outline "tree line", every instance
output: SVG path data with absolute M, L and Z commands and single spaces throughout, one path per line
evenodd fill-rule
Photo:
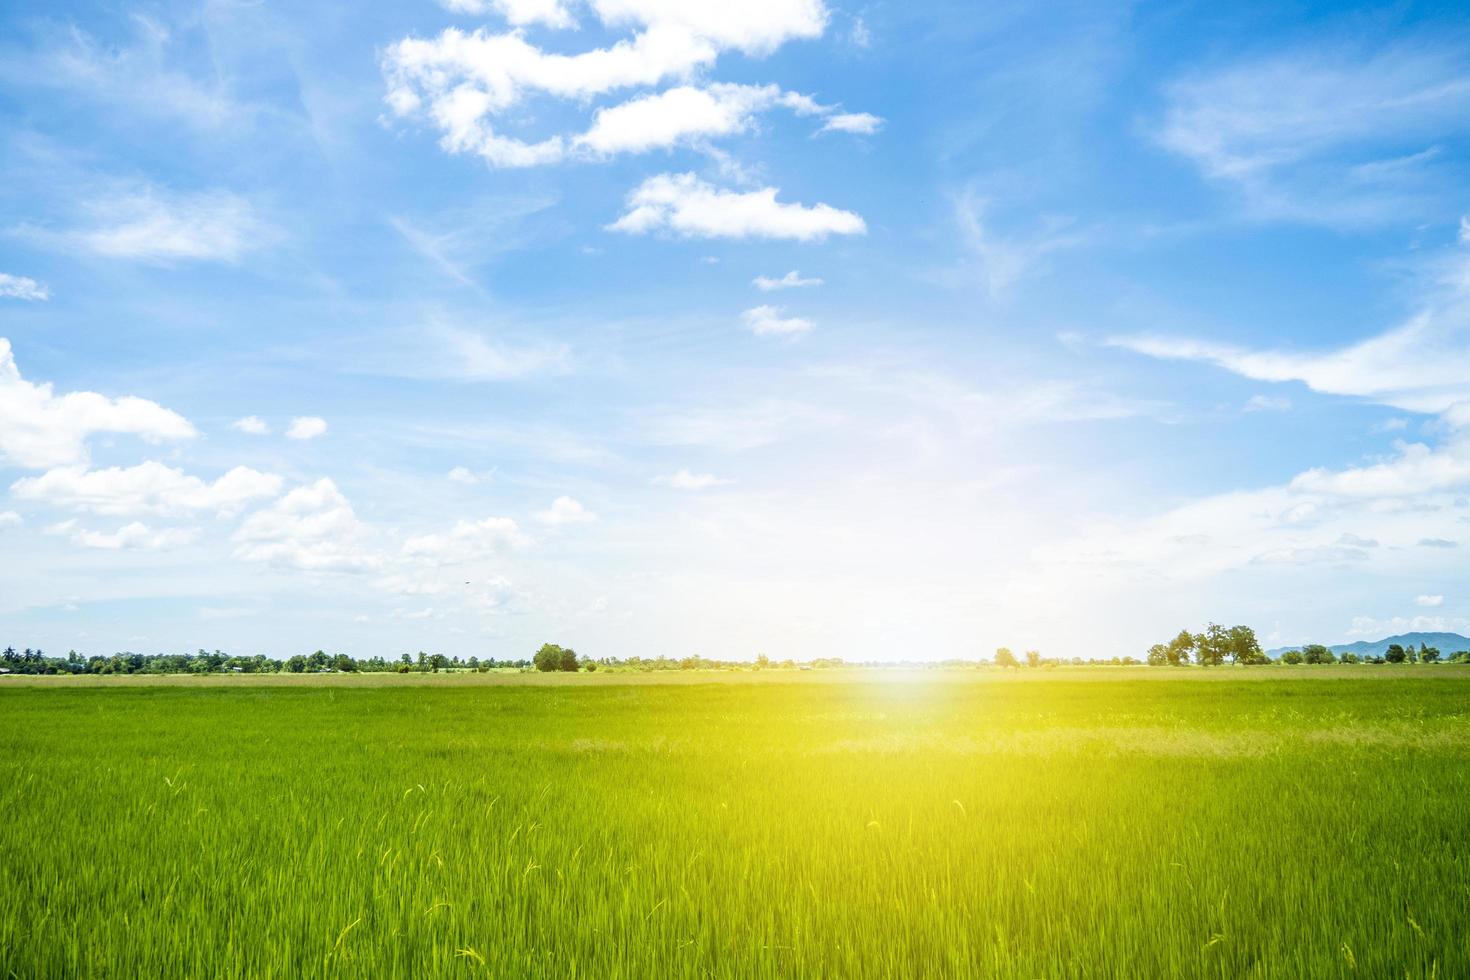
M 308 654 L 276 659 L 260 655 L 231 655 L 217 650 L 212 652 L 201 649 L 194 654 L 141 654 L 129 652 L 84 657 L 73 650 L 60 657 L 47 656 L 41 649 L 17 651 L 8 646 L 0 655 L 0 671 L 16 674 L 98 674 L 321 673 L 399 673 L 457 671 L 484 671 L 509 668 L 524 669 L 531 666 L 531 660 L 448 656 L 420 651 L 416 656 L 405 653 L 395 661 L 378 656 L 358 660 L 346 654 L 329 654 L 321 650 Z
M 1227 662 L 1248 665 L 1265 665 L 1279 662 L 1287 665 L 1346 663 L 1433 663 L 1441 660 L 1441 651 L 1421 643 L 1417 649 L 1412 645 L 1389 644 L 1384 654 L 1360 656 L 1346 651 L 1339 657 L 1325 644 L 1310 644 L 1283 652 L 1277 660 L 1272 660 L 1261 648 L 1252 629 L 1245 626 L 1224 627 L 1211 622 L 1202 634 L 1183 630 L 1167 643 L 1154 644 L 1147 652 L 1146 663 L 1156 666 L 1197 664 L 1203 666 L 1215 666 Z M 1457 651 L 1446 658 L 1449 663 L 1470 663 L 1470 651 Z

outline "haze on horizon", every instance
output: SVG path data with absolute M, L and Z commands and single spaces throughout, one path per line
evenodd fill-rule
M 1416 629 L 1470 632 L 1464 553 L 1470 522 L 1470 13 L 1442 5 L 1029 4 L 452 0 L 363 5 L 215 1 L 109 5 L 19 0 L 0 17 L 0 642 L 88 653 L 175 651 L 526 656 L 549 640 L 598 656 L 938 659 L 987 655 L 1001 644 L 1064 657 L 1129 655 L 1207 621 L 1252 624 L 1266 647 L 1341 642 Z

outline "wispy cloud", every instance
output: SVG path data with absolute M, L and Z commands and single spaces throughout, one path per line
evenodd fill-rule
M 729 482 L 708 473 L 695 473 L 686 468 L 679 470 L 672 474 L 664 475 L 655 478 L 654 483 L 674 489 L 688 491 L 699 491 L 722 485 Z
M 1050 254 L 1083 244 L 1087 237 L 1076 229 L 1070 219 L 1052 217 L 1044 219 L 1040 228 L 1025 234 L 1011 235 L 998 233 L 988 215 L 992 208 L 991 202 L 972 189 L 959 194 L 954 200 L 954 215 L 964 245 L 972 257 L 972 263 L 964 266 L 949 278 L 956 280 L 966 280 L 978 277 L 992 297 L 999 297 L 1022 278 L 1035 272 Z
M 163 264 L 196 261 L 233 263 L 279 237 L 278 231 L 262 219 L 249 201 L 228 191 L 177 192 L 144 185 L 89 199 L 80 206 L 80 220 L 75 226 L 61 230 L 22 224 L 14 232 L 49 247 L 80 250 L 103 257 Z
M 1238 187 L 1255 216 L 1327 223 L 1419 220 L 1433 212 L 1435 201 L 1456 186 L 1447 162 L 1436 162 L 1436 145 L 1470 132 L 1470 53 L 1446 44 L 1402 42 L 1387 46 L 1323 44 L 1192 73 L 1165 86 L 1166 109 L 1154 133 L 1160 144 L 1192 161 L 1205 176 Z
M 821 286 L 825 283 L 821 278 L 809 277 L 802 277 L 797 270 L 793 270 L 778 278 L 774 278 L 762 275 L 755 278 L 751 283 L 762 291 L 773 291 L 793 288 Z
M 7 298 L 34 301 L 43 301 L 50 298 L 50 293 L 46 286 L 31 278 L 3 273 L 0 273 L 0 298 Z

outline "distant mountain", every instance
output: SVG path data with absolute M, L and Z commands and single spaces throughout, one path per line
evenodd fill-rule
M 1461 650 L 1470 650 L 1470 637 L 1451 632 L 1410 632 L 1372 641 L 1360 641 L 1344 644 L 1331 645 L 1329 649 L 1338 656 L 1349 652 L 1361 656 L 1382 656 L 1389 646 L 1396 643 L 1406 648 L 1411 645 L 1417 649 L 1421 644 L 1439 649 L 1444 657 Z M 1301 646 L 1291 646 L 1268 650 L 1267 654 L 1274 658 L 1290 650 L 1299 650 Z

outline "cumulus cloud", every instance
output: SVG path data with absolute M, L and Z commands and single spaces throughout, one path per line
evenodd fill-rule
M 71 534 L 71 541 L 79 546 L 104 550 L 118 550 L 131 549 L 155 551 L 171 550 L 188 545 L 197 537 L 197 530 L 182 528 L 170 528 L 155 530 L 140 522 L 132 522 L 111 533 L 81 529 L 74 529 Z
M 47 287 L 33 279 L 4 273 L 0 273 L 0 298 L 8 298 L 32 301 L 43 301 L 49 299 L 50 294 Z
M 588 510 L 579 502 L 568 496 L 557 497 L 548 509 L 537 513 L 535 519 L 548 526 L 556 526 L 591 522 L 597 519 L 595 514 Z
M 230 424 L 232 428 L 245 433 L 255 435 L 269 434 L 269 427 L 266 422 L 257 416 L 252 415 L 235 421 Z
M 744 311 L 742 319 L 747 328 L 757 335 L 795 336 L 809 331 L 814 326 L 810 321 L 799 317 L 783 317 L 781 308 L 769 305 L 762 305 Z
M 1444 596 L 1437 594 L 1433 595 L 1422 594 L 1415 597 L 1414 601 L 1416 605 L 1423 607 L 1438 607 L 1442 605 L 1444 601 Z
M 105 257 L 164 264 L 185 261 L 211 261 L 232 263 L 275 238 L 275 231 L 257 216 L 252 205 L 242 197 L 225 191 L 173 192 L 146 186 L 87 201 L 83 207 L 83 221 L 76 227 L 61 231 L 24 226 L 17 231 L 44 244 L 71 250 L 79 250 Z
M 510 549 L 521 548 L 530 544 L 530 539 L 522 533 L 513 518 L 491 517 L 477 522 L 459 521 L 448 532 L 409 538 L 403 545 L 402 552 L 406 557 L 420 558 L 443 563 L 464 562 L 481 558 Z
M 446 30 L 433 39 L 405 38 L 387 48 L 382 61 L 390 110 L 401 118 L 424 117 L 439 130 L 445 151 L 475 153 L 495 167 L 524 167 L 556 162 L 580 148 L 601 154 L 645 149 L 697 135 L 718 136 L 742 130 L 748 114 L 781 103 L 781 96 L 760 96 L 764 105 L 748 104 L 755 86 L 697 89 L 687 85 L 603 111 L 583 138 L 557 135 L 531 140 L 499 131 L 500 118 L 532 96 L 540 95 L 583 103 L 621 89 L 656 86 L 669 79 L 684 79 L 713 65 L 725 50 L 763 57 L 790 40 L 821 36 L 828 16 L 821 0 L 769 0 L 725 6 L 664 0 L 592 0 L 591 13 L 611 32 L 633 32 L 610 46 L 571 54 L 549 52 L 529 42 L 522 31 Z M 574 26 L 566 7 L 551 0 L 450 0 L 462 11 L 498 10 L 513 26 L 535 23 L 556 27 Z M 808 98 L 796 96 L 788 105 L 802 110 L 819 108 Z M 655 103 L 667 109 L 667 116 L 659 119 Z
M 87 440 L 96 433 L 132 434 L 152 443 L 191 439 L 198 433 L 185 418 L 149 400 L 129 396 L 113 399 L 94 392 L 73 392 L 57 396 L 50 384 L 36 384 L 22 379 L 8 340 L 0 337 L 0 457 L 18 466 L 39 469 L 83 463 L 87 460 Z
M 752 284 L 762 291 L 773 291 L 791 288 L 822 286 L 825 281 L 819 278 L 803 278 L 797 270 L 791 270 L 778 279 L 761 275 L 752 280 Z
M 820 203 L 810 207 L 777 201 L 778 190 L 772 186 L 746 192 L 718 189 L 691 173 L 658 175 L 648 178 L 628 195 L 625 214 L 607 228 L 635 235 L 664 229 L 686 238 L 767 238 L 805 241 L 820 240 L 831 234 L 864 234 L 867 226 L 859 215 Z
M 589 129 L 572 140 L 573 145 L 601 155 L 644 152 L 651 149 L 670 147 L 691 141 L 731 135 L 748 131 L 757 114 L 779 104 L 804 114 L 822 110 L 811 99 L 795 93 L 784 93 L 777 85 L 714 84 L 706 87 L 679 86 L 598 110 Z
M 304 416 L 293 419 L 285 434 L 288 438 L 296 440 L 310 440 L 325 434 L 328 429 L 328 424 L 324 419 L 314 416 Z
M 1424 537 L 1417 542 L 1420 547 L 1440 549 L 1454 549 L 1459 547 L 1458 542 L 1448 539 L 1432 537 Z
M 681 469 L 674 473 L 657 477 L 654 481 L 657 484 L 684 491 L 699 491 L 724 484 L 729 481 L 718 478 L 712 474 L 702 473 L 695 473 L 687 469 Z
M 105 515 L 178 514 L 212 510 L 224 514 L 235 513 L 252 501 L 278 494 L 283 480 L 278 475 L 263 473 L 240 465 L 210 483 L 152 460 L 132 467 L 89 470 L 82 467 L 55 468 L 40 476 L 17 480 L 10 489 L 16 498 Z
M 479 476 L 467 468 L 462 466 L 456 466 L 449 471 L 447 475 L 447 479 L 453 482 L 463 485 L 472 485 L 477 484 L 480 480 Z
M 0 528 L 11 526 L 17 526 L 23 523 L 22 517 L 16 512 L 11 510 L 0 511 Z
M 1401 444 L 1396 458 L 1366 466 L 1331 471 L 1320 468 L 1309 469 L 1292 479 L 1291 488 L 1302 491 L 1367 498 L 1408 497 L 1451 488 L 1470 483 L 1470 445 L 1458 443 L 1437 451 L 1423 443 Z
M 330 478 L 322 478 L 314 483 L 293 489 L 269 507 L 247 517 L 233 536 L 235 557 L 242 561 L 263 563 L 309 571 L 362 572 L 382 567 L 382 558 L 367 551 L 363 545 L 368 533 L 346 498 Z

